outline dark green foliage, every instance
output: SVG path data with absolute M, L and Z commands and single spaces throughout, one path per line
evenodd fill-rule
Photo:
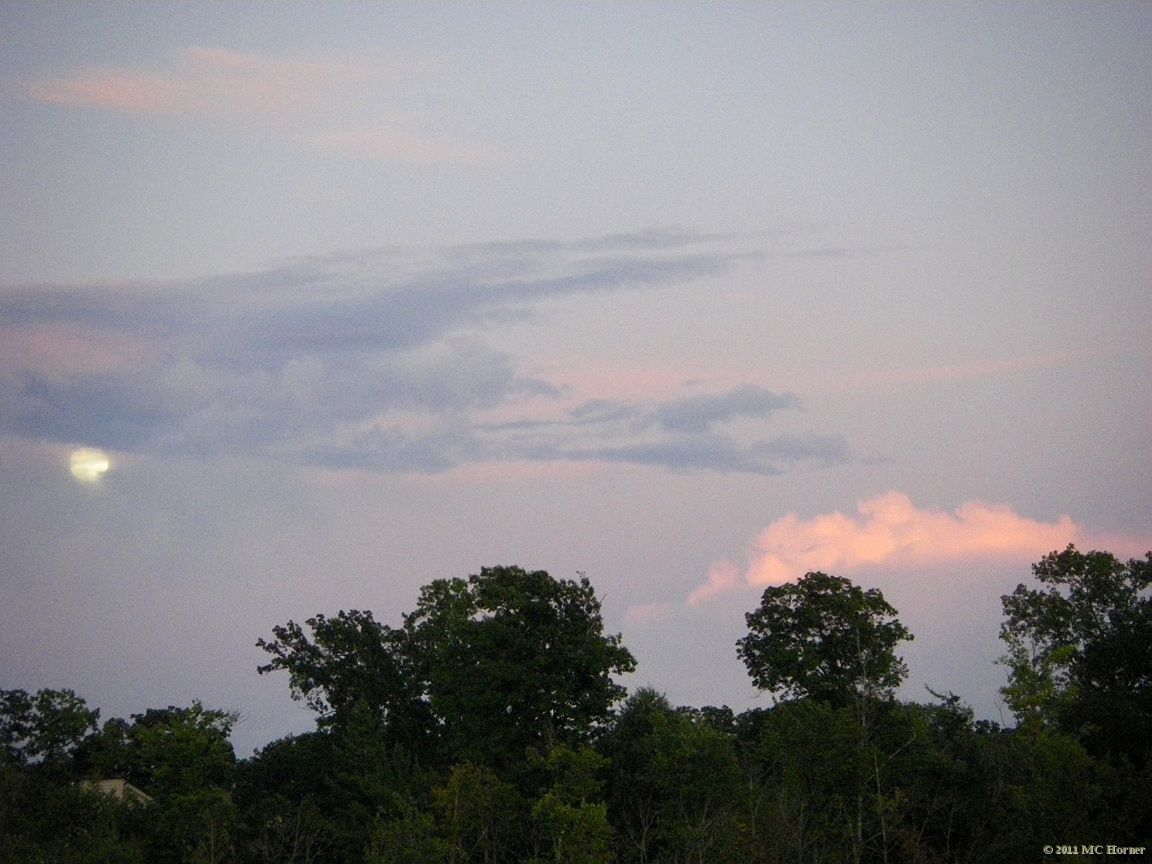
M 556 580 L 543 571 L 529 572 L 517 567 L 493 567 L 467 579 L 437 580 L 423 589 L 415 611 L 405 617 L 405 628 L 418 652 L 432 710 L 442 724 L 448 749 L 457 761 L 473 761 L 502 768 L 523 760 L 528 747 L 545 751 L 555 744 L 577 745 L 609 717 L 612 706 L 626 693 L 610 676 L 632 671 L 636 662 L 617 636 L 604 636 L 599 603 L 588 580 Z
M 96 727 L 97 713 L 70 691 L 0 691 L 0 864 L 584 864 L 1010 864 L 1038 859 L 1044 845 L 1108 842 L 1152 846 L 1152 760 L 1146 760 L 1149 677 L 1149 560 L 1121 563 L 1105 552 L 1082 555 L 1070 547 L 1033 568 L 1044 590 L 1019 589 L 1004 600 L 1012 677 L 1007 693 L 1024 722 L 1013 730 L 980 720 L 952 693 L 927 704 L 897 703 L 892 692 L 905 672 L 894 648 L 908 635 L 879 593 L 821 573 L 766 592 L 739 650 L 758 685 L 788 698 L 736 716 L 727 707 L 675 708 L 655 690 L 640 689 L 612 712 L 623 691 L 610 677 L 635 665 L 617 637 L 603 636 L 598 602 L 587 580 L 560 581 L 516 568 L 490 568 L 471 578 L 432 582 L 399 629 L 380 625 L 367 611 L 276 627 L 266 671 L 287 669 L 294 692 L 319 712 L 317 731 L 276 741 L 237 765 L 228 737 L 237 715 L 200 706 L 154 709 Z M 144 804 L 115 801 L 87 780 L 123 777 L 154 797 Z
M 1000 635 L 1010 650 L 1002 660 L 1009 668 L 1010 681 L 1004 692 L 1009 704 L 1023 722 L 1048 726 L 1079 736 L 1092 752 L 1144 764 L 1152 736 L 1152 578 L 1152 555 L 1123 563 L 1108 552 L 1081 553 L 1071 545 L 1062 552 L 1052 552 L 1033 567 L 1034 576 L 1044 587 L 1036 590 L 1022 584 L 1002 599 L 1005 616 Z
M 433 748 L 435 723 L 425 697 L 426 686 L 419 666 L 421 659 L 405 630 L 392 628 L 376 621 L 370 611 L 340 611 L 334 619 L 319 614 L 305 621 L 311 635 L 293 621 L 273 627 L 274 641 L 258 640 L 257 645 L 273 656 L 272 662 L 257 668 L 260 674 L 287 669 L 293 697 L 301 700 L 318 713 L 321 727 L 338 727 L 351 722 L 363 722 L 366 711 L 377 721 L 385 738 L 395 747 L 408 749 L 413 759 L 427 754 Z
M 215 787 L 226 788 L 230 786 L 236 760 L 229 736 L 237 717 L 234 713 L 205 708 L 197 701 L 191 707 L 183 708 L 148 709 L 145 713 L 132 715 L 130 723 L 118 718 L 106 722 L 99 733 L 88 738 L 76 752 L 77 769 L 90 778 L 123 778 L 153 796 L 178 794 Z
M 43 689 L 32 695 L 22 690 L 0 690 L 0 741 L 5 757 L 23 763 L 60 761 L 96 729 L 99 711 L 86 709 L 86 702 L 70 690 L 55 690 Z
M 609 762 L 589 748 L 574 750 L 559 745 L 550 752 L 544 762 L 552 781 L 551 786 L 533 806 L 532 816 L 550 854 L 548 858 L 556 864 L 609 864 L 613 859 L 613 831 L 608 820 L 607 807 L 602 798 L 602 775 Z
M 745 615 L 750 634 L 737 642 L 738 652 L 758 688 L 790 698 L 807 697 L 843 706 L 860 697 L 887 697 L 907 675 L 906 665 L 894 653 L 899 642 L 914 638 L 895 617 L 896 612 L 876 589 L 863 590 L 844 578 L 813 571 L 794 583 L 766 588 L 758 609 Z
M 621 860 L 638 862 L 675 861 L 720 862 L 739 859 L 739 850 L 746 842 L 747 821 L 744 817 L 745 785 L 736 756 L 734 735 L 714 727 L 699 711 L 672 708 L 665 697 L 650 689 L 641 689 L 626 702 L 611 733 L 605 737 L 601 747 L 610 760 L 609 813 L 620 842 Z
M 604 636 L 599 603 L 588 580 L 556 580 L 544 571 L 529 572 L 517 567 L 493 567 L 465 579 L 437 580 L 422 588 L 416 609 L 405 617 L 400 630 L 376 622 L 369 612 L 341 612 L 332 620 L 319 615 L 307 621 L 311 636 L 293 622 L 274 628 L 275 640 L 256 643 L 274 657 L 260 672 L 288 670 L 293 693 L 320 713 L 323 725 L 338 727 L 363 710 L 378 720 L 385 741 L 427 765 L 441 765 L 471 761 L 500 768 L 522 762 L 529 746 L 545 750 L 556 743 L 578 744 L 607 716 L 625 691 L 610 676 L 633 670 L 635 661 L 617 636 Z

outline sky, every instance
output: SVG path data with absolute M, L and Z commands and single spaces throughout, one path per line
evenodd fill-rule
M 110 3 L 0 3 L 0 689 L 72 688 L 108 718 L 195 700 L 242 715 L 233 737 L 239 755 L 314 724 L 281 675 L 257 676 L 258 640 L 286 621 L 361 608 L 396 626 L 423 584 L 509 563 L 593 582 L 607 625 L 639 660 L 625 686 L 659 688 L 676 704 L 765 707 L 734 651 L 763 589 L 820 569 L 882 591 L 916 639 L 900 649 L 911 670 L 901 698 L 954 691 L 986 718 L 1011 723 L 1001 698 L 1000 596 L 1030 579 L 1030 564 L 1070 543 L 1140 557 L 1152 544 L 1152 5 L 1137 3 Z

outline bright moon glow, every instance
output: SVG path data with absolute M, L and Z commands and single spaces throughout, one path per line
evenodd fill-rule
M 95 483 L 110 469 L 110 461 L 107 455 L 101 450 L 90 448 L 79 448 L 72 453 L 70 461 L 70 470 L 74 477 L 81 482 Z

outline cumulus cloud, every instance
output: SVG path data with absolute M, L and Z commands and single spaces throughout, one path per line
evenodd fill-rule
M 1007 558 L 1032 560 L 1083 538 L 1083 530 L 1065 515 L 1053 523 L 1040 522 L 1019 515 L 1006 505 L 971 501 L 951 512 L 933 508 L 918 509 L 904 493 L 893 491 L 858 503 L 855 516 L 834 512 L 804 520 L 792 512 L 770 524 L 756 539 L 748 566 L 742 569 L 728 560 L 712 566 L 707 583 L 690 595 L 691 604 L 742 586 L 779 585 L 813 571 L 844 573 L 865 565 L 883 565 L 899 568 L 932 565 L 975 558 Z

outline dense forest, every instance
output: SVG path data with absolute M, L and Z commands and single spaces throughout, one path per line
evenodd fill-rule
M 502 864 L 508 862 L 667 864 L 746 862 L 1021 862 L 1068 854 L 1142 854 L 1152 837 L 1152 556 L 1124 562 L 1106 552 L 1083 553 L 1070 546 L 1033 565 L 1034 580 L 1002 598 L 1006 701 L 1017 720 L 1012 729 L 979 719 L 956 695 L 935 693 L 923 704 L 895 699 L 907 671 L 898 650 L 912 636 L 880 593 L 823 572 L 765 590 L 735 651 L 757 687 L 773 696 L 771 706 L 737 714 L 725 707 L 677 707 L 650 688 L 628 694 L 615 678 L 636 666 L 620 637 L 604 633 L 599 601 L 590 582 L 505 566 L 427 584 L 398 628 L 356 610 L 279 625 L 257 643 L 269 656 L 259 674 L 284 674 L 293 695 L 316 712 L 316 730 L 272 742 L 247 759 L 237 761 L 228 737 L 238 716 L 195 703 L 105 721 L 71 690 L 0 690 L 0 862 L 172 862 L 332 862 L 336 864 Z

